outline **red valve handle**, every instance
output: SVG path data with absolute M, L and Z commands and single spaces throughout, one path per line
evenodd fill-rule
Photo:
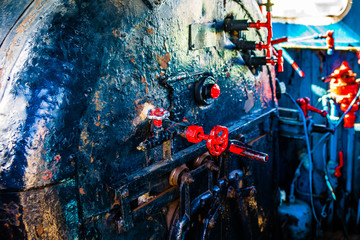
M 272 46 L 273 45 L 280 44 L 280 43 L 287 42 L 288 41 L 288 37 L 280 37 L 282 38 L 278 38 L 271 41 Z
M 296 101 L 301 108 L 306 118 L 309 118 L 308 113 L 310 111 L 318 113 L 324 117 L 326 117 L 328 113 L 327 111 L 320 110 L 310 105 L 310 98 L 306 97 L 304 98 L 300 98 L 296 100 Z
M 202 140 L 206 140 L 207 142 L 207 147 L 209 150 L 210 154 L 211 154 L 215 156 L 219 156 L 221 153 L 225 151 L 228 145 L 228 137 L 229 133 L 227 128 L 222 126 L 215 126 L 211 131 L 209 135 L 205 135 L 202 127 L 200 126 L 192 125 L 187 128 L 185 135 L 185 137 L 189 142 L 194 143 L 198 143 L 202 141 Z
M 213 156 L 218 156 L 223 152 L 225 151 L 228 145 L 228 137 L 229 133 L 227 128 L 222 126 L 215 126 L 211 131 L 209 137 L 207 141 L 207 146 L 209 150 L 210 154 L 215 155 Z
M 272 48 L 272 45 L 287 41 L 288 40 L 285 36 L 285 38 L 277 39 L 273 41 L 272 38 L 273 33 L 272 32 L 271 13 L 267 12 L 266 18 L 266 22 L 263 23 L 259 21 L 252 23 L 249 24 L 249 28 L 255 28 L 259 30 L 261 28 L 267 28 L 268 32 L 267 41 L 266 45 L 261 42 L 260 42 L 256 45 L 256 49 L 259 50 L 265 49 L 266 51 L 266 62 L 271 64 L 273 65 L 278 64 L 278 72 L 283 72 L 283 63 L 284 61 L 282 55 L 282 50 L 278 50 L 276 53 L 276 50 Z M 271 50 L 274 50 L 276 57 L 277 55 L 277 59 L 272 59 L 271 56 Z
M 169 112 L 162 108 L 158 108 L 156 109 L 150 109 L 148 113 L 147 118 L 154 121 L 155 122 L 153 122 L 155 126 L 160 127 L 162 126 L 162 120 L 168 117 L 169 117 Z

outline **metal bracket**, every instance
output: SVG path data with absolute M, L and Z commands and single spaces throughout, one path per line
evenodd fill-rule
M 192 199 L 190 193 L 190 185 L 192 184 L 196 184 L 196 179 L 195 181 L 194 183 L 184 182 L 180 185 L 180 204 L 179 215 L 179 219 L 183 219 L 184 215 L 186 215 L 187 219 L 191 220 L 191 203 Z M 208 177 L 207 181 L 208 183 L 205 189 L 201 189 L 200 192 L 204 193 L 205 192 L 212 191 L 213 189 L 213 185 L 214 181 L 213 177 L 213 173 L 212 171 L 208 169 L 206 165 L 203 165 L 188 173 L 193 179 L 197 178 L 195 177 L 206 171 Z M 201 186 L 197 185 L 198 189 Z M 197 194 L 197 196 L 199 195 L 201 194 Z
M 190 46 L 189 47 L 190 50 L 202 49 L 216 46 L 217 44 L 217 32 L 215 26 L 215 22 L 209 22 L 205 23 L 194 23 L 189 26 L 190 34 L 189 32 L 190 37 L 189 42 Z

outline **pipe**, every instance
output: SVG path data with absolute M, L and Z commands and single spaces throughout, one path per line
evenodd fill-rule
M 346 190 L 349 194 L 351 192 L 352 188 L 352 184 L 353 166 L 353 159 L 354 141 L 354 137 L 355 133 L 354 128 L 346 128 L 345 130 L 347 133 L 347 154 L 346 173 Z
M 300 107 L 292 96 L 286 92 L 285 91 L 285 95 L 289 97 L 290 99 L 295 105 L 298 109 L 299 111 L 299 113 L 303 121 L 304 131 L 305 139 L 308 152 L 309 166 L 309 183 L 310 197 L 311 207 L 314 218 L 319 226 L 321 225 L 321 224 L 317 216 L 315 211 L 313 199 L 312 176 L 313 167 L 312 164 L 312 158 L 310 142 L 308 134 L 306 119 L 304 113 Z

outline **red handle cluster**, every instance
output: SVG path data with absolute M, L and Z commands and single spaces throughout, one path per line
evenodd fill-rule
M 301 108 L 306 118 L 308 118 L 309 117 L 308 112 L 310 111 L 318 113 L 324 117 L 326 117 L 328 113 L 326 111 L 320 110 L 310 105 L 310 98 L 306 97 L 304 98 L 300 98 L 296 100 L 296 101 Z
M 162 125 L 162 120 L 168 117 L 169 117 L 169 112 L 162 108 L 156 108 L 158 109 L 153 109 L 149 110 L 147 117 L 149 119 L 153 120 L 154 126 L 161 127 Z
M 272 44 L 275 44 L 279 42 L 273 43 L 272 38 L 272 32 L 271 13 L 267 12 L 266 18 L 266 22 L 261 22 L 259 21 L 252 23 L 249 24 L 249 28 L 255 28 L 259 30 L 261 28 L 266 28 L 268 31 L 267 39 L 267 43 L 265 44 L 261 42 L 260 42 L 256 45 L 256 49 L 259 50 L 265 49 L 266 51 L 266 57 L 267 63 L 274 65 L 278 64 L 278 72 L 283 72 L 283 65 L 282 50 L 276 51 L 272 46 Z M 277 59 L 275 59 L 271 58 L 271 52 L 272 50 L 274 54 Z
M 271 51 L 270 53 L 272 34 L 272 30 L 271 17 L 271 13 L 269 12 L 267 12 L 266 19 L 267 21 L 263 23 L 259 21 L 252 23 L 249 24 L 249 28 L 255 28 L 259 30 L 261 28 L 266 28 L 268 31 L 267 41 L 266 45 L 262 44 L 258 45 L 257 48 L 257 49 L 261 50 L 262 49 L 267 49 L 267 57 L 270 58 L 271 56 Z
M 223 152 L 225 151 L 228 145 L 228 135 L 229 133 L 227 128 L 222 126 L 215 126 L 211 131 L 209 135 L 205 135 L 204 132 L 203 128 L 200 126 L 192 125 L 187 128 L 185 136 L 188 141 L 194 143 L 198 143 L 202 141 L 203 140 L 207 141 L 207 146 L 209 150 L 210 154 L 215 155 L 213 156 L 218 156 Z

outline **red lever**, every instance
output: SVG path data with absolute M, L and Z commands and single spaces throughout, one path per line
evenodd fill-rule
M 335 174 L 334 174 L 337 178 L 341 177 L 342 173 L 341 175 L 341 169 L 343 166 L 343 153 L 341 150 L 339 153 L 339 164 L 335 169 Z
M 309 118 L 308 112 L 310 111 L 315 112 L 320 114 L 324 117 L 326 117 L 328 113 L 326 112 L 328 111 L 320 110 L 310 105 L 310 98 L 306 97 L 304 98 L 300 98 L 296 100 L 296 101 L 301 108 L 304 114 L 306 119 Z
M 289 41 L 288 40 L 288 37 L 284 37 L 276 39 L 275 39 L 271 41 L 271 44 L 274 45 L 279 44 L 285 42 Z
M 267 162 L 268 159 L 268 155 L 264 153 L 259 152 L 248 148 L 233 144 L 230 144 L 229 151 L 236 154 L 250 158 L 256 160 L 263 162 Z

